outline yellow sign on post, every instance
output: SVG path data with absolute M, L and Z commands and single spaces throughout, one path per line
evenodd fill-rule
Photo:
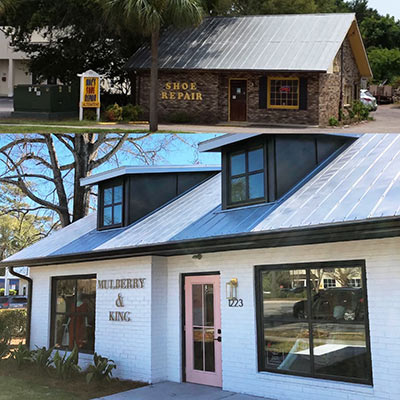
M 96 108 L 100 107 L 99 94 L 99 77 L 84 77 L 83 82 L 83 97 L 81 106 L 85 108 Z
M 98 122 L 100 119 L 100 82 L 101 76 L 92 70 L 89 70 L 77 76 L 80 78 L 80 90 L 79 113 L 79 120 L 83 120 L 83 112 L 84 108 L 96 108 L 96 118 Z

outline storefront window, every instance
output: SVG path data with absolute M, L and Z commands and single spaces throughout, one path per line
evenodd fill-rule
M 300 108 L 299 107 L 299 78 L 268 78 L 268 108 L 296 109 Z
M 262 147 L 230 154 L 230 204 L 253 202 L 265 198 L 265 191 L 264 152 L 264 148 Z
M 371 366 L 369 345 L 365 280 L 365 268 L 361 262 L 326 263 L 286 266 L 257 266 L 257 283 L 259 343 L 259 366 L 260 370 L 371 384 Z M 325 285 L 327 281 L 334 281 L 336 286 Z
M 80 276 L 82 277 L 53 278 L 52 309 L 52 324 L 51 345 L 61 349 L 72 350 L 76 342 L 80 351 L 90 353 L 94 351 L 95 316 L 96 292 L 96 280 L 95 276 Z

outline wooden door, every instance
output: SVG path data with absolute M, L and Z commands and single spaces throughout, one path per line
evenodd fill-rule
M 219 275 L 187 276 L 185 282 L 185 338 L 186 360 L 186 381 L 194 383 L 222 387 L 221 321 L 220 304 L 220 279 Z
M 230 80 L 230 88 L 229 92 L 230 100 L 229 98 L 230 104 L 230 116 L 229 121 L 247 121 L 247 80 L 234 80 Z

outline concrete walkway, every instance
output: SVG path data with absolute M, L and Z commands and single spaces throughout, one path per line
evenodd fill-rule
M 180 400 L 220 400 L 224 399 L 229 400 L 269 400 L 263 398 L 245 395 L 222 390 L 218 388 L 208 386 L 185 383 L 163 382 L 160 383 L 128 391 L 100 398 L 107 400 L 165 400 L 169 399 Z

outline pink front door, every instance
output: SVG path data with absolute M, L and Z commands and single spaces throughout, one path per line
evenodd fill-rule
M 190 276 L 185 278 L 185 328 L 186 362 L 186 381 L 194 383 L 222 387 L 221 331 L 220 292 L 220 279 L 219 275 L 203 275 L 201 276 Z

